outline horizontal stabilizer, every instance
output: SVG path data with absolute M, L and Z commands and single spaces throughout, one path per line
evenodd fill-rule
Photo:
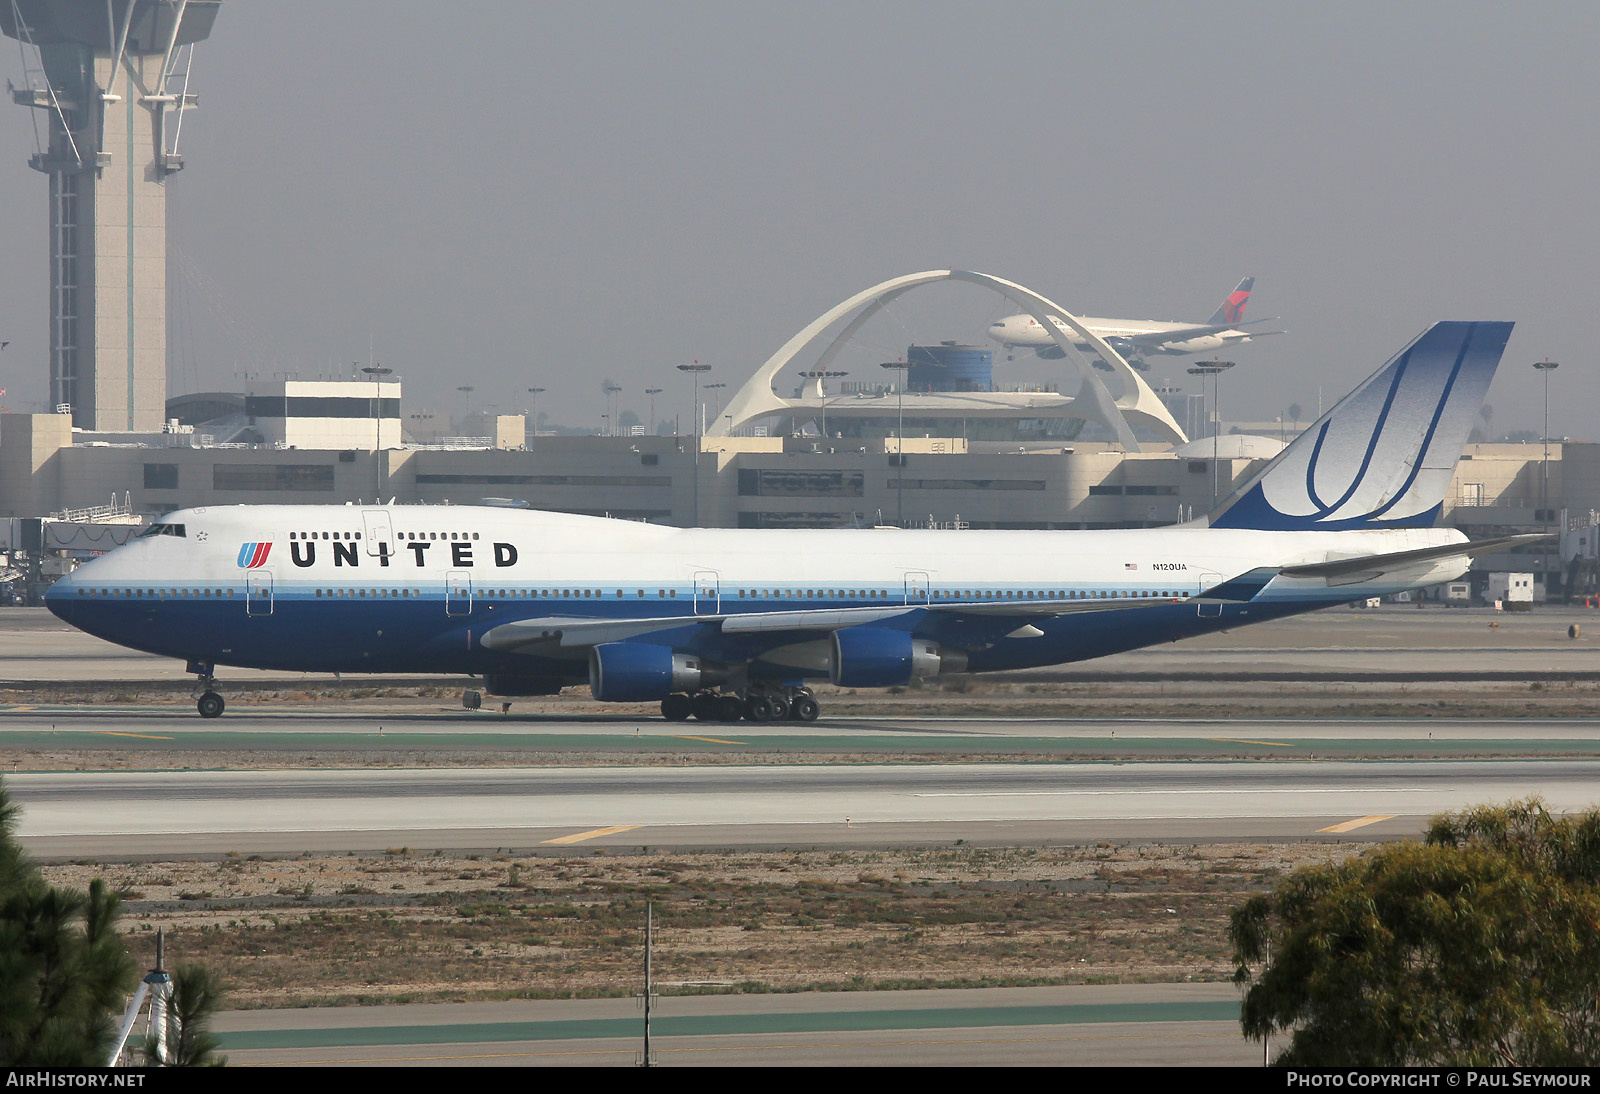
M 1322 577 L 1336 583 L 1335 579 L 1358 574 L 1373 573 L 1379 575 L 1420 563 L 1432 562 L 1454 557 L 1470 558 L 1482 554 L 1511 549 L 1552 538 L 1554 534 L 1524 534 L 1385 554 L 1364 556 L 1321 563 L 1285 567 L 1279 572 L 1288 577 Z
M 1200 593 L 1193 599 L 1204 600 L 1247 601 L 1252 599 L 1282 571 L 1276 567 L 1263 567 L 1251 570 Z
M 1277 577 L 1322 579 L 1334 587 L 1374 580 L 1397 571 L 1452 558 L 1469 559 L 1478 555 L 1512 549 L 1552 538 L 1551 534 L 1522 534 L 1397 552 L 1283 567 L 1261 567 L 1253 569 L 1198 594 L 1196 600 L 1250 601 Z

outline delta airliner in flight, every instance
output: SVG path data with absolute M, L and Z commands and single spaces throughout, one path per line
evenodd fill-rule
M 1247 277 L 1232 291 L 1204 324 L 1147 320 L 1129 320 L 1081 317 L 1081 322 L 1136 367 L 1147 369 L 1144 358 L 1150 355 L 1186 355 L 1215 351 L 1256 337 L 1284 333 L 1280 331 L 1249 331 L 1243 328 L 1273 321 L 1266 319 L 1244 322 L 1243 315 L 1255 278 Z M 1061 358 L 1065 354 L 1035 317 L 1025 313 L 1006 317 L 988 326 L 988 336 L 1008 349 L 1031 348 L 1042 358 Z M 1089 343 L 1057 317 L 1050 317 L 1055 326 L 1085 352 L 1094 352 Z
M 185 661 L 198 680 L 198 712 L 216 718 L 225 708 L 215 675 L 219 665 L 321 672 L 450 673 L 481 677 L 492 695 L 539 695 L 584 682 L 601 702 L 658 702 L 665 718 L 814 720 L 820 711 L 809 683 L 823 679 L 847 688 L 891 687 L 944 674 L 1008 670 L 1077 661 L 1450 580 L 1467 570 L 1470 556 L 1540 536 L 1470 543 L 1459 531 L 1433 528 L 1460 453 L 1512 329 L 1509 322 L 1443 322 L 1430 327 L 1304 433 L 1205 519 L 1172 528 L 1092 531 L 747 530 L 681 529 L 599 518 L 474 506 L 221 506 L 174 511 L 127 545 L 83 566 L 51 587 L 45 602 L 59 618 L 108 641 Z

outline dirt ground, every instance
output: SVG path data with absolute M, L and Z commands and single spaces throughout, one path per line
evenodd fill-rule
M 561 858 L 417 853 L 401 847 L 377 854 L 277 859 L 231 855 L 221 860 L 46 866 L 51 882 L 82 887 L 98 875 L 124 893 L 123 928 L 140 965 L 152 962 L 156 928 L 166 930 L 168 962 L 200 961 L 219 971 L 229 985 L 229 1008 L 618 995 L 640 990 L 646 901 L 655 905 L 655 979 L 665 992 L 843 990 L 878 988 L 1223 980 L 1231 974 L 1226 928 L 1231 909 L 1294 867 L 1354 853 L 1368 844 L 1113 845 L 1004 849 L 957 846 L 936 850 L 651 853 L 579 852 Z

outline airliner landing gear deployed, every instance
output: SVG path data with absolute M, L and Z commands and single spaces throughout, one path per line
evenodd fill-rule
M 1459 530 L 1435 527 L 1458 460 L 1513 328 L 1507 322 L 1439 322 L 1421 334 L 1199 521 L 1161 529 L 904 531 L 681 528 L 493 506 L 213 505 L 174 512 L 125 545 L 64 575 L 45 595 L 52 613 L 93 635 L 149 653 L 183 658 L 198 679 L 197 708 L 208 719 L 224 711 L 213 673 L 217 661 L 241 668 L 337 672 L 356 662 L 364 672 L 447 672 L 483 677 L 463 698 L 480 708 L 484 696 L 552 695 L 586 677 L 596 702 L 660 706 L 666 719 L 812 721 L 819 711 L 805 678 L 850 690 L 896 688 L 948 674 L 1016 670 L 1064 664 L 1454 580 L 1474 558 L 1542 541 L 1540 534 L 1471 541 Z M 1009 286 L 985 275 L 937 270 L 890 282 L 828 315 L 828 324 L 861 302 L 927 280 L 954 279 Z M 764 370 L 736 403 L 757 413 L 772 375 Z M 1078 354 L 1067 334 L 1035 316 L 1062 352 Z M 1103 359 L 1121 361 L 1113 347 L 1092 336 Z M 1054 306 L 1011 286 L 1032 307 Z M 775 373 L 789 357 L 780 353 L 763 366 Z
M 661 700 L 662 717 L 670 721 L 682 721 L 694 716 L 697 720 L 729 722 L 743 720 L 758 722 L 789 720 L 811 722 L 819 717 L 820 707 L 810 689 L 802 687 L 788 687 L 780 689 L 762 690 L 753 689 L 743 696 L 730 692 L 699 691 L 691 694 L 676 691 Z
M 210 719 L 220 717 L 225 708 L 225 701 L 222 695 L 215 690 L 217 682 L 214 676 L 214 664 L 207 662 L 190 661 L 185 670 L 197 675 L 196 686 L 202 691 L 197 700 L 197 710 L 202 717 Z

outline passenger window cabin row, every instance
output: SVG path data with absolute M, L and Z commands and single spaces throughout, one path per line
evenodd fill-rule
M 1188 594 L 1175 590 L 1148 591 L 1126 590 L 936 590 L 926 594 L 912 593 L 913 602 L 925 598 L 935 601 L 966 602 L 1040 600 L 1143 599 L 1182 599 Z M 738 588 L 737 599 L 812 600 L 889 600 L 888 590 L 855 588 L 845 589 L 786 588 L 769 590 Z M 146 588 L 83 587 L 78 590 L 79 597 L 122 598 L 221 599 L 234 597 L 234 589 Z M 533 589 L 489 588 L 474 590 L 478 598 L 509 600 L 571 599 L 605 599 L 605 590 L 588 588 L 555 588 Z M 417 598 L 423 595 L 420 589 L 381 587 L 313 590 L 315 598 Z M 678 589 L 659 588 L 654 591 L 654 599 L 670 600 L 678 597 Z M 650 599 L 647 589 L 635 589 L 635 599 Z M 624 599 L 627 595 L 624 589 L 615 589 L 614 599 Z
M 434 540 L 457 541 L 479 540 L 481 533 L 451 532 L 396 532 L 396 539 L 402 541 L 413 541 Z M 364 537 L 362 531 L 291 531 L 288 538 L 292 541 L 335 540 L 360 540 Z M 182 535 L 183 531 L 158 533 L 148 530 L 143 535 L 162 534 L 173 534 Z M 171 527 L 182 528 L 182 526 L 158 526 L 151 527 Z

